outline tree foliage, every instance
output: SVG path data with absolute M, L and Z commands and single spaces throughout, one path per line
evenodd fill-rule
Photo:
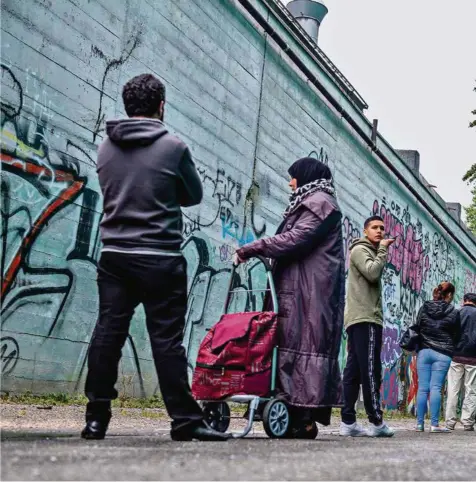
M 469 126 L 470 128 L 475 127 L 476 127 L 476 117 L 474 120 L 470 121 L 470 125 Z M 474 116 L 476 116 L 476 109 L 471 112 Z M 474 91 L 476 92 L 476 87 L 474 87 L 473 90 Z
M 475 162 L 465 174 L 463 177 L 463 181 L 468 181 L 468 183 L 472 183 L 476 181 L 476 164 Z M 476 118 L 471 121 L 470 120 L 469 128 L 471 128 L 476 127 Z M 472 115 L 476 116 L 476 109 L 471 112 L 473 114 Z M 476 87 L 475 86 L 472 90 L 476 92 Z M 473 204 L 474 202 L 475 201 L 473 197 Z
M 473 234 L 476 234 L 476 186 L 471 190 L 472 196 L 472 200 L 471 205 L 465 208 L 466 216 L 466 224 L 467 226 Z
M 472 200 L 470 205 L 465 208 L 466 216 L 466 224 L 473 234 L 476 234 L 476 187 L 474 184 L 476 180 L 476 162 L 470 168 L 463 177 L 463 180 L 473 184 L 473 187 L 471 191 L 472 195 Z M 469 128 L 473 128 L 476 127 L 476 117 L 472 121 L 470 121 Z M 476 116 L 476 114 L 476 109 L 471 112 L 472 116 Z M 472 90 L 476 92 L 476 86 Z

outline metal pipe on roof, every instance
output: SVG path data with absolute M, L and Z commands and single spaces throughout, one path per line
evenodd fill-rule
M 292 14 L 310 37 L 311 37 L 316 44 L 318 43 L 319 28 L 322 21 L 329 11 L 322 1 L 310 0 L 293 0 L 287 4 L 287 8 Z

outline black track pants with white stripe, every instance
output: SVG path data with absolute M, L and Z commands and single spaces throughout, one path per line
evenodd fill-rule
M 356 422 L 356 415 L 355 406 L 358 399 L 360 384 L 362 388 L 365 410 L 371 423 L 379 426 L 382 422 L 382 412 L 380 404 L 380 392 L 382 371 L 381 366 L 382 326 L 372 323 L 364 322 L 350 326 L 347 330 L 347 347 L 348 355 L 343 377 L 344 397 L 344 407 L 341 414 L 343 423 L 350 424 Z

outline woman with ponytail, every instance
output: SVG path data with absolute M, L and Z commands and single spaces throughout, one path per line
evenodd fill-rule
M 420 336 L 417 360 L 418 383 L 417 406 L 417 431 L 424 431 L 424 419 L 427 411 L 428 395 L 430 399 L 430 410 L 431 422 L 430 433 L 446 433 L 451 431 L 447 427 L 439 427 L 439 419 L 441 404 L 441 391 L 447 375 L 456 344 L 459 339 L 460 324 L 459 313 L 452 303 L 456 289 L 451 282 L 442 282 L 433 290 L 433 300 L 425 302 L 418 313 L 417 324 Z

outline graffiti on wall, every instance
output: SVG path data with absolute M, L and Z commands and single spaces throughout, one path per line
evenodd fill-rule
M 389 408 L 399 408 L 405 405 L 410 411 L 414 410 L 417 386 L 416 361 L 413 357 L 403 354 L 398 344 L 401 334 L 416 318 L 417 313 L 425 300 L 430 299 L 434 287 L 444 280 L 451 280 L 456 286 L 456 303 L 460 302 L 465 291 L 471 289 L 473 276 L 462 264 L 449 241 L 438 232 L 426 229 L 421 221 L 411 213 L 409 207 L 401 205 L 397 200 L 388 201 L 384 198 L 380 200 L 375 200 L 372 209 L 372 214 L 379 214 L 384 220 L 389 236 L 395 238 L 395 242 L 389 249 L 388 259 L 382 282 L 382 293 L 385 325 L 383 335 L 382 361 L 384 370 L 382 395 L 384 404 Z
M 252 179 L 250 187 L 244 195 L 243 183 L 223 168 L 212 170 L 201 165 L 197 166 L 204 190 L 204 210 L 202 205 L 185 210 L 183 229 L 184 240 L 183 251 L 188 263 L 189 297 L 185 331 L 185 343 L 187 347 L 189 366 L 193 367 L 199 345 L 209 328 L 218 321 L 223 312 L 226 295 L 231 275 L 231 260 L 236 249 L 263 236 L 266 231 L 266 221 L 257 215 L 257 206 L 259 202 L 259 186 Z M 264 269 L 258 261 L 241 267 L 242 273 L 235 273 L 231 309 L 238 311 L 245 309 L 259 309 L 262 304 L 264 293 L 260 291 L 257 295 L 253 290 L 263 290 L 267 284 Z
M 396 200 L 389 201 L 385 198 L 374 200 L 368 215 L 379 215 L 383 218 L 388 236 L 395 238 L 395 242 L 389 249 L 387 264 L 382 277 L 382 297 L 384 320 L 382 355 L 383 374 L 382 385 L 382 400 L 385 407 L 392 409 L 407 407 L 409 411 L 414 411 L 418 383 L 415 357 L 403 353 L 398 342 L 404 330 L 414 322 L 419 309 L 426 299 L 430 299 L 433 288 L 444 280 L 451 280 L 456 286 L 456 303 L 460 302 L 464 292 L 475 290 L 474 273 L 462 264 L 449 241 L 438 232 L 426 229 L 424 223 L 413 214 L 407 205 L 403 206 Z M 353 240 L 360 237 L 359 223 L 345 216 L 342 227 L 347 271 L 349 267 L 350 247 Z M 341 367 L 345 366 L 346 350 L 346 337 L 344 332 L 340 356 Z
M 231 274 L 231 264 L 228 258 L 223 259 L 221 254 L 223 246 L 227 246 L 227 253 L 236 250 L 229 245 L 222 245 L 217 249 L 208 236 L 202 233 L 196 233 L 185 241 L 183 251 L 187 261 L 187 268 L 189 288 L 188 293 L 188 307 L 184 337 L 184 342 L 187 348 L 188 366 L 193 367 L 197 356 L 199 345 L 206 333 L 219 319 L 225 308 L 224 304 L 229 286 Z M 266 286 L 266 274 L 259 260 L 242 266 L 236 271 L 231 288 L 233 295 L 230 301 L 229 311 L 243 311 L 260 310 L 263 304 L 264 294 L 263 290 Z
M 329 164 L 329 156 L 327 152 L 325 151 L 323 147 L 321 147 L 314 150 L 312 150 L 308 155 L 308 157 L 312 157 L 322 162 L 327 165 Z
M 214 227 L 218 222 L 221 227 L 221 238 L 225 242 L 242 246 L 264 235 L 266 231 L 266 223 L 264 219 L 257 221 L 256 208 L 259 196 L 259 186 L 253 181 L 245 196 L 243 196 L 243 184 L 222 168 L 218 168 L 212 173 L 205 167 L 197 166 L 204 190 L 204 197 L 208 203 L 205 215 L 201 215 L 201 207 L 185 210 L 184 214 L 183 233 L 184 237 L 190 236 L 196 231 L 202 231 Z
M 102 59 L 104 68 L 98 106 L 88 128 L 88 138 L 68 134 L 61 129 L 62 120 L 57 113 L 60 100 L 54 90 L 47 88 L 47 80 L 28 68 L 22 70 L 3 60 L 2 65 L 1 140 L 1 271 L 2 333 L 0 351 L 3 376 L 29 379 L 55 381 L 61 387 L 65 380 L 78 389 L 83 378 L 88 344 L 97 314 L 96 266 L 100 250 L 99 225 L 101 218 L 100 194 L 95 171 L 96 141 L 100 138 L 108 106 L 114 101 L 103 92 L 113 74 L 125 65 L 140 41 L 136 34 L 127 41 L 117 58 L 108 57 L 97 47 L 92 46 L 91 55 Z M 197 166 L 204 188 L 204 203 L 183 211 L 184 254 L 187 260 L 189 305 L 186 316 L 185 337 L 189 365 L 192 369 L 199 343 L 221 314 L 231 274 L 230 263 L 236 248 L 273 232 L 273 224 L 261 208 L 264 201 L 271 202 L 265 179 L 258 182 L 253 171 L 250 179 L 221 160 L 213 167 L 201 163 Z M 391 199 L 369 199 L 367 214 L 379 214 L 384 218 L 388 233 L 397 240 L 389 251 L 388 263 L 382 281 L 382 296 L 385 320 L 382 355 L 383 373 L 382 399 L 387 408 L 414 407 L 417 383 L 415 360 L 402 354 L 398 342 L 402 332 L 413 320 L 416 313 L 435 285 L 444 279 L 452 280 L 457 286 L 457 300 L 466 291 L 476 291 L 476 277 L 445 237 L 431 227 L 430 220 L 418 218 L 417 212 L 396 197 Z M 136 312 L 132 332 L 124 351 L 123 372 L 134 378 L 141 396 L 156 390 L 155 374 L 141 312 Z M 241 267 L 233 280 L 232 310 L 261 309 L 264 292 L 249 292 L 264 288 L 266 280 L 263 268 L 258 262 Z M 351 242 L 360 236 L 362 220 L 345 216 L 342 224 L 346 265 L 348 270 Z M 308 155 L 329 164 L 329 153 L 317 144 Z M 345 363 L 346 339 L 344 334 L 340 354 L 341 367 Z
M 2 247 L 0 256 L 2 277 L 0 296 L 2 305 L 2 332 L 9 334 L 0 340 L 2 374 L 30 378 L 37 377 L 34 366 L 39 362 L 49 364 L 45 369 L 50 379 L 67 379 L 78 389 L 85 370 L 87 347 L 97 315 L 97 295 L 95 273 L 100 250 L 99 225 L 101 218 L 100 194 L 95 171 L 95 144 L 60 134 L 55 125 L 55 98 L 50 98 L 43 87 L 45 81 L 30 70 L 21 83 L 9 65 L 2 63 L 2 84 L 9 94 L 2 98 L 1 193 Z M 263 235 L 267 225 L 256 217 L 257 199 L 252 187 L 244 195 L 242 183 L 222 168 L 212 170 L 198 165 L 207 201 L 206 221 L 192 208 L 184 213 L 184 253 L 188 263 L 189 285 L 189 304 L 186 322 L 185 339 L 190 367 L 194 362 L 198 346 L 206 331 L 220 316 L 230 275 L 230 260 L 236 248 Z M 144 385 L 144 379 L 156 377 L 147 372 L 152 365 L 142 366 L 144 357 L 150 356 L 141 312 L 135 315 L 136 327 L 125 348 L 133 364 L 121 372 L 127 375 L 131 372 L 139 387 L 137 394 L 145 395 L 152 383 Z M 235 277 L 235 289 L 242 293 L 233 297 L 233 308 L 259 308 L 262 298 L 249 292 L 255 286 L 263 288 L 264 272 L 259 266 L 251 265 Z M 101 108 L 97 116 L 104 117 Z
M 27 379 L 35 373 L 36 365 L 44 365 L 45 378 L 63 380 L 77 384 L 84 371 L 87 348 L 96 317 L 97 305 L 95 273 L 99 252 L 99 224 L 102 216 L 95 167 L 96 146 L 92 143 L 66 134 L 56 125 L 56 107 L 59 101 L 46 87 L 45 79 L 30 69 L 20 73 L 21 80 L 17 77 L 15 68 L 8 62 L 2 60 L 1 149 L 1 251 L 0 258 L 2 281 L 0 289 L 2 332 L 9 334 L 1 339 L 2 375 L 19 375 Z M 126 350 L 134 361 L 131 370 L 140 375 L 139 359 L 133 340 L 130 336 Z M 63 363 L 57 360 L 64 355 Z
M 76 260 L 94 266 L 98 248 L 97 225 L 93 217 L 98 217 L 98 193 L 88 187 L 89 172 L 94 166 L 89 146 L 79 146 L 74 139 L 62 139 L 61 147 L 51 127 L 56 100 L 42 88 L 42 79 L 28 69 L 23 84 L 18 80 L 10 66 L 2 63 L 2 85 L 7 87 L 2 103 L 1 134 L 1 219 L 2 223 L 1 262 L 2 284 L 0 290 L 2 306 L 2 330 L 29 332 L 45 337 L 53 336 L 62 320 L 61 314 L 74 295 L 76 284 L 72 263 Z M 22 350 L 20 344 L 13 336 L 8 336 L 2 347 L 2 373 L 10 373 L 16 366 Z M 66 232 L 68 236 L 61 236 L 60 232 Z M 40 317 L 30 316 L 38 312 Z
M 126 63 L 137 48 L 141 41 L 141 26 L 137 24 L 133 30 L 135 33 L 129 36 L 118 58 L 110 58 L 96 45 L 91 45 L 91 54 L 99 58 L 104 61 L 105 66 L 101 82 L 98 111 L 93 130 L 93 142 L 95 142 L 98 137 L 104 131 L 105 115 L 103 103 L 105 95 L 105 85 L 108 78 L 114 70 L 116 70 Z

